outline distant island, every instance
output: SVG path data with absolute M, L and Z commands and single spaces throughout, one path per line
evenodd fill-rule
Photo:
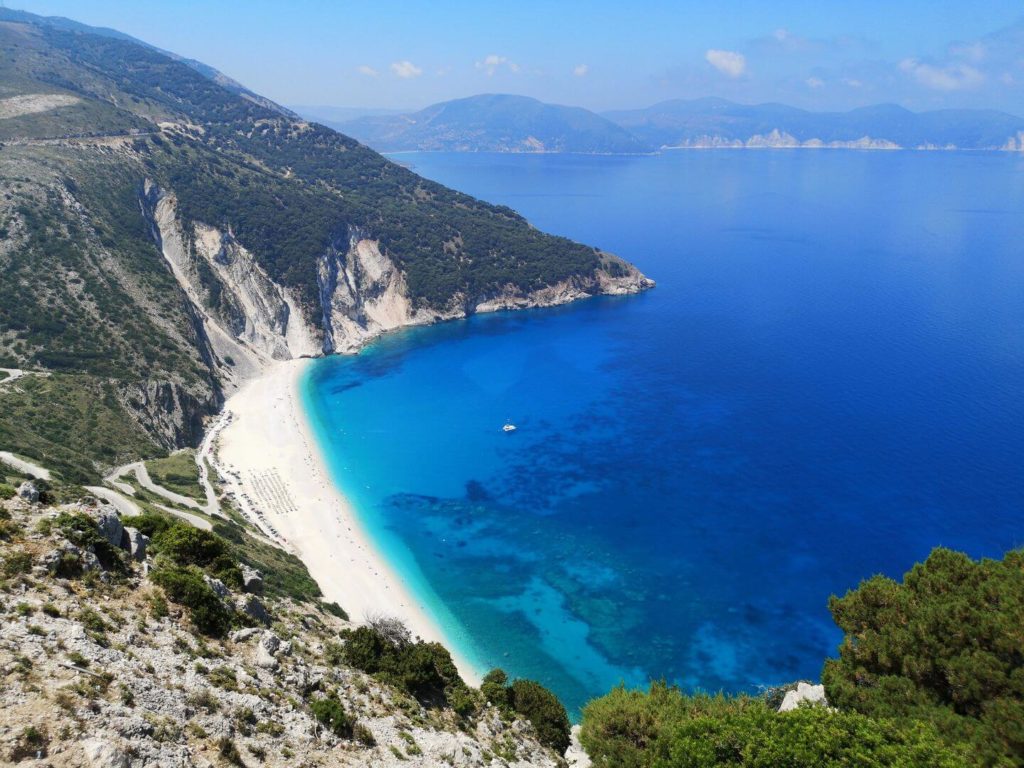
M 436 104 L 414 113 L 366 116 L 330 125 L 380 151 L 428 150 L 433 151 L 562 152 L 622 154 L 648 152 L 648 146 L 629 131 L 601 116 L 583 108 L 549 104 L 524 96 L 486 94 Z
M 891 104 L 864 107 L 845 112 L 814 112 L 780 104 L 745 105 L 718 98 L 665 101 L 643 109 L 609 111 L 599 114 L 582 108 L 548 104 L 522 96 L 487 94 L 435 104 L 417 112 L 376 114 L 345 120 L 330 119 L 353 111 L 327 107 L 300 107 L 295 110 L 353 137 L 379 151 L 550 152 L 608 154 L 652 153 L 669 149 L 762 148 L 818 148 L 1024 151 L 1024 119 L 1001 111 L 956 109 L 916 112 Z

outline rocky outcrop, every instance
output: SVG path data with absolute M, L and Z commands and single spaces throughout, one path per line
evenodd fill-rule
M 368 341 L 385 332 L 405 326 L 427 324 L 464 315 L 460 308 L 443 311 L 415 308 L 410 298 L 404 275 L 393 261 L 381 252 L 378 242 L 369 238 L 362 230 L 352 227 L 344 250 L 332 249 L 319 259 L 317 275 L 323 313 L 324 353 L 353 353 Z
M 254 258 L 230 233 L 201 222 L 187 224 L 180 219 L 175 195 L 147 181 L 142 199 L 156 240 L 172 272 L 193 306 L 200 332 L 212 351 L 211 365 L 226 388 L 231 389 L 260 374 L 273 361 L 308 355 L 356 352 L 369 341 L 386 332 L 408 326 L 427 324 L 500 309 L 552 306 L 600 294 L 636 293 L 655 285 L 631 265 L 609 254 L 600 254 L 600 267 L 590 274 L 579 275 L 530 292 L 512 285 L 487 296 L 455 296 L 446 308 L 429 308 L 412 301 L 404 272 L 368 232 L 358 227 L 350 227 L 346 238 L 319 256 L 316 267 L 321 311 L 317 324 L 306 317 L 289 290 L 272 280 Z
M 292 291 L 272 280 L 250 252 L 239 243 L 231 233 L 201 222 L 185 222 L 179 216 L 176 196 L 147 180 L 144 188 L 143 206 L 151 225 L 152 233 L 177 281 L 195 309 L 204 336 L 214 353 L 213 365 L 223 383 L 232 388 L 259 374 L 272 361 L 317 354 L 321 351 L 321 332 L 307 321 Z
M 29 481 L 25 481 L 18 487 L 17 492 L 19 497 L 31 503 L 35 503 L 39 501 L 40 493 L 36 485 Z
M 150 538 L 136 529 L 131 527 L 126 527 L 124 529 L 128 539 L 128 551 L 134 561 L 141 562 L 145 560 L 148 546 Z
M 124 383 L 118 389 L 119 399 L 132 415 L 161 446 L 169 450 L 197 444 L 202 436 L 204 428 L 204 418 L 216 412 L 223 402 L 222 396 L 216 391 L 208 401 L 202 401 L 180 384 L 166 381 L 143 380 L 143 381 Z
M 107 541 L 113 547 L 122 547 L 122 544 L 126 543 L 124 528 L 118 515 L 113 507 L 105 507 L 100 510 L 97 519 L 99 532 Z
M 323 309 L 324 352 L 354 353 L 369 341 L 385 332 L 407 326 L 426 324 L 465 317 L 470 314 L 502 310 L 554 306 L 602 294 L 621 294 L 636 293 L 653 287 L 655 283 L 630 264 L 609 254 L 601 254 L 602 266 L 589 275 L 578 275 L 534 291 L 525 291 L 512 284 L 491 295 L 472 297 L 456 297 L 446 309 L 428 309 L 415 306 L 409 295 L 404 275 L 393 261 L 381 252 L 378 242 L 367 237 L 363 231 L 353 227 L 345 252 L 333 250 L 321 258 L 318 265 L 318 279 Z
M 800 681 L 795 689 L 787 691 L 778 711 L 783 712 L 792 711 L 803 705 L 828 706 L 824 685 L 813 685 Z
M 176 604 L 159 612 L 151 609 L 159 592 L 142 567 L 128 561 L 115 578 L 93 559 L 89 577 L 63 572 L 46 575 L 47 549 L 84 556 L 86 551 L 63 542 L 57 525 L 47 535 L 38 523 L 62 511 L 98 513 L 92 501 L 56 510 L 13 499 L 0 502 L 0 508 L 26 534 L 0 542 L 0 559 L 16 553 L 35 561 L 31 579 L 21 579 L 16 596 L 21 616 L 9 609 L 0 624 L 0 668 L 7 674 L 0 690 L 0 764 L 34 764 L 36 755 L 57 768 L 123 768 L 127 766 L 212 766 L 239 764 L 284 768 L 300 765 L 399 768 L 483 768 L 500 764 L 515 768 L 555 768 L 566 763 L 539 743 L 530 723 L 502 717 L 494 707 L 482 707 L 469 718 L 460 720 L 451 709 L 425 706 L 337 659 L 337 644 L 352 625 L 312 604 L 274 597 L 266 598 L 275 618 L 274 630 L 258 627 L 235 630 L 224 639 L 197 635 Z M 350 733 L 333 733 L 318 722 L 311 703 L 332 695 L 355 726 Z M 571 765 L 582 767 L 575 752 Z
M 244 564 L 240 566 L 242 577 L 242 581 L 243 591 L 250 594 L 259 595 L 263 595 L 264 583 L 261 572 Z

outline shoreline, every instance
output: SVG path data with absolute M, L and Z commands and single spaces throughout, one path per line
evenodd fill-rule
M 211 427 L 212 449 L 204 453 L 231 495 L 235 497 L 255 525 L 301 559 L 322 590 L 325 601 L 338 603 L 355 623 L 362 623 L 372 616 L 392 616 L 402 620 L 414 636 L 443 644 L 449 651 L 462 677 L 471 685 L 479 685 L 481 674 L 462 654 L 404 580 L 381 553 L 359 519 L 356 511 L 334 482 L 302 402 L 300 387 L 301 377 L 312 360 L 300 359 L 277 363 L 258 378 L 251 381 L 229 398 L 216 424 Z

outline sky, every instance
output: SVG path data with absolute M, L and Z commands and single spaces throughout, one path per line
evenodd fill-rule
M 498 2 L 491 0 L 287 0 L 5 0 L 10 7 L 116 28 L 160 47 L 208 63 L 252 89 L 285 105 L 327 105 L 381 109 L 416 109 L 440 101 L 482 93 L 515 93 L 596 110 L 643 107 L 666 99 L 717 96 L 747 103 L 775 101 L 816 110 L 844 109 L 892 101 L 917 110 L 954 107 L 993 108 L 1024 115 L 1024 2 L 1020 0 L 815 0 L 720 0 L 716 2 L 573 0 Z

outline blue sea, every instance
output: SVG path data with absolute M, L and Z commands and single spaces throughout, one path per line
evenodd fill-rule
M 451 641 L 483 671 L 494 666 L 552 687 L 576 717 L 581 704 L 621 682 L 634 687 L 662 677 L 690 689 L 748 691 L 801 678 L 815 679 L 840 640 L 826 603 L 877 572 L 898 578 L 938 544 L 993 558 L 1024 543 L 1024 158 L 1008 154 L 826 151 L 692 151 L 640 157 L 461 154 L 398 155 L 418 173 L 492 202 L 513 206 L 538 227 L 619 253 L 658 281 L 657 289 L 636 297 L 593 299 L 562 308 L 496 314 L 388 335 L 356 357 L 318 360 L 304 382 L 304 396 L 339 487 L 352 499 L 368 531 L 444 627 Z M 501 432 L 507 419 L 519 426 L 512 435 Z

